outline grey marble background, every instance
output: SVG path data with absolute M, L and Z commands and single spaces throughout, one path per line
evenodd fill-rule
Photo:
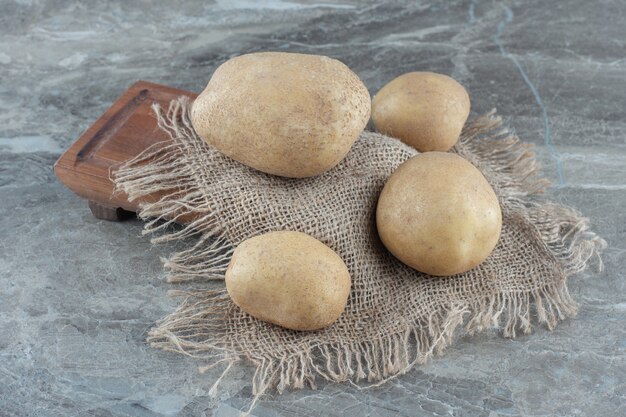
M 592 219 L 593 227 L 609 242 L 603 274 L 587 273 L 571 278 L 571 291 L 582 307 L 577 318 L 563 322 L 553 333 L 539 327 L 532 335 L 506 341 L 495 333 L 460 338 L 447 354 L 379 388 L 362 390 L 350 385 L 325 384 L 317 391 L 306 390 L 266 397 L 252 413 L 259 416 L 554 416 L 626 416 L 626 208 L 626 4 L 622 1 L 427 1 L 383 2 L 344 0 L 300 1 L 296 0 L 132 1 L 0 0 L 0 416 L 234 416 L 248 404 L 251 392 L 250 369 L 239 367 L 226 378 L 216 399 L 206 395 L 220 370 L 200 375 L 193 359 L 151 349 L 143 341 L 152 323 L 172 310 L 176 303 L 168 298 L 159 258 L 174 248 L 152 246 L 141 235 L 141 222 L 110 223 L 93 219 L 85 203 L 57 182 L 51 168 L 58 156 L 135 80 L 144 79 L 200 92 L 216 66 L 233 55 L 260 50 L 277 50 L 323 54 L 341 59 L 359 74 L 373 93 L 393 77 L 410 70 L 429 70 L 452 75 L 470 90 L 474 115 L 496 107 L 523 139 L 537 144 L 538 155 L 554 185 L 550 198 L 577 207 Z

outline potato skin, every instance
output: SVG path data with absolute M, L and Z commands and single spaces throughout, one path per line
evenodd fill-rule
M 455 154 L 436 152 L 429 152 L 417 155 L 406 161 L 390 176 L 381 193 L 377 206 L 376 219 L 379 236 L 386 247 L 394 256 L 407 265 L 419 271 L 432 275 L 442 276 L 458 274 L 469 270 L 484 261 L 497 244 L 501 232 L 502 218 L 500 206 L 494 191 L 479 170 L 463 158 Z
M 350 274 L 344 262 L 332 249 L 307 234 L 289 231 L 269 233 L 251 238 L 241 243 L 235 250 L 225 275 L 226 288 L 231 298 L 242 310 L 259 319 L 293 330 L 317 330 L 328 326 L 337 320 L 345 309 L 351 285 Z
M 429 72 L 412 72 L 401 75 L 387 84 L 375 95 L 372 105 L 372 120 L 377 130 L 382 133 L 397 138 L 421 152 L 436 151 L 446 151 L 456 144 L 470 111 L 470 101 L 468 93 L 463 86 L 453 79 L 445 75 Z
M 369 120 L 371 107 L 369 92 L 360 79 L 345 65 L 339 61 L 323 56 L 277 52 L 263 52 L 239 56 L 229 60 L 217 68 L 207 86 L 194 102 L 191 113 L 193 127 L 201 138 L 229 157 L 258 170 L 275 175 L 298 178 L 318 175 L 337 165 L 349 151 Z

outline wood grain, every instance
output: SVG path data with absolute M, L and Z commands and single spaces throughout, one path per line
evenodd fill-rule
M 138 202 L 129 202 L 125 194 L 113 194 L 114 185 L 109 176 L 116 165 L 134 157 L 153 144 L 169 140 L 167 134 L 159 129 L 151 105 L 155 102 L 166 108 L 171 100 L 183 95 L 194 98 L 198 95 L 194 93 L 144 81 L 138 81 L 127 90 L 113 104 L 92 126 L 87 129 L 55 163 L 54 170 L 59 180 L 75 193 L 89 201 L 92 212 L 96 217 L 111 220 L 120 220 L 125 217 L 113 213 L 121 213 L 118 209 L 133 212 L 137 212 Z

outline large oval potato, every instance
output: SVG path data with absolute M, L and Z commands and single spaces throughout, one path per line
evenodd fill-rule
M 451 275 L 464 272 L 480 264 L 492 251 L 499 239 L 502 221 L 500 206 L 495 193 L 479 170 L 457 154 L 430 152 L 417 155 L 406 161 L 390 176 L 381 193 L 377 206 L 376 219 L 379 236 L 384 244 L 395 257 L 412 268 L 431 275 Z
M 463 86 L 453 79 L 445 75 L 429 72 L 412 72 L 401 75 L 384 86 L 375 96 L 372 103 L 372 119 L 376 129 L 380 132 L 399 139 L 421 152 L 434 151 L 447 151 L 456 143 L 470 112 L 470 101 L 468 93 Z
M 345 156 L 368 122 L 371 105 L 369 92 L 359 78 L 345 65 L 337 60 L 322 56 L 275 52 L 265 52 L 243 55 L 229 60 L 217 68 L 207 86 L 192 105 L 191 118 L 193 126 L 200 137 L 226 155 L 253 168 L 271 174 L 288 177 L 306 177 L 318 175 L 337 165 Z
M 284 231 L 269 233 L 251 238 L 241 243 L 235 250 L 225 275 L 226 288 L 234 303 L 247 313 L 259 319 L 295 330 L 316 330 L 328 326 L 337 320 L 345 309 L 351 285 L 350 274 L 342 259 L 331 249 L 311 236 L 299 232 Z

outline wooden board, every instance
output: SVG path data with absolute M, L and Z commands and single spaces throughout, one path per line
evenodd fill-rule
M 151 105 L 155 102 L 166 108 L 171 100 L 183 95 L 194 98 L 198 95 L 194 93 L 144 81 L 138 81 L 122 94 L 103 115 L 77 139 L 55 164 L 54 171 L 60 181 L 77 194 L 89 201 L 89 206 L 94 216 L 109 220 L 120 220 L 137 210 L 137 203 L 131 203 L 124 194 L 112 195 L 114 185 L 110 179 L 110 170 L 115 166 L 137 155 L 154 143 L 165 141 L 169 139 L 166 133 L 159 129 Z

